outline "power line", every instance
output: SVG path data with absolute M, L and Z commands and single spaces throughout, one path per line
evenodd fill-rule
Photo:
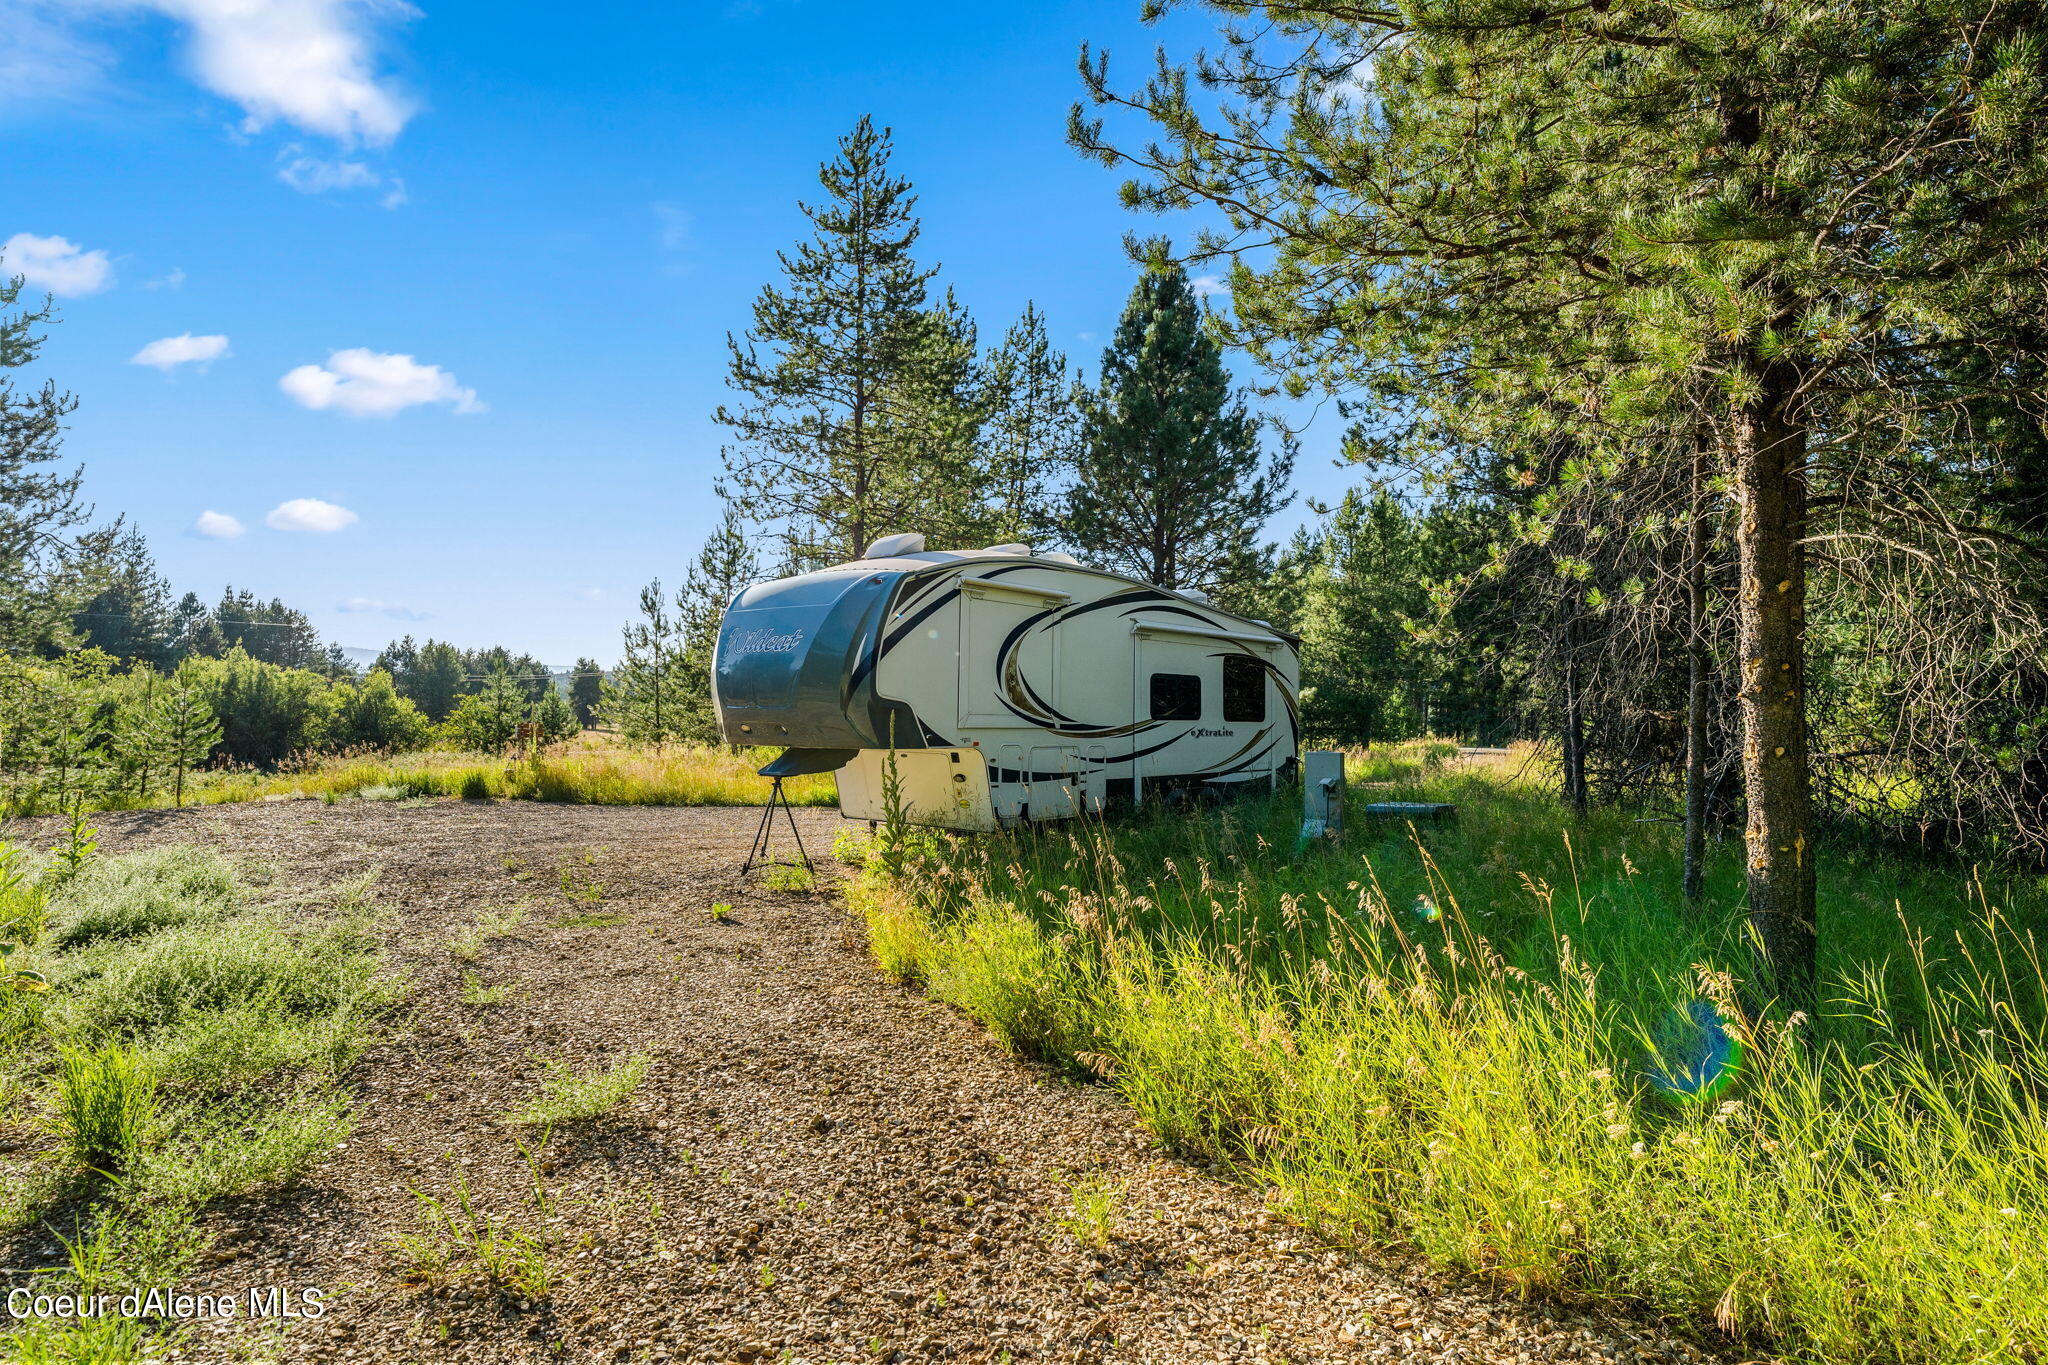
M 271 628 L 304 629 L 319 639 L 317 630 L 307 621 L 268 621 L 239 618 L 221 618 L 209 614 L 198 619 L 218 625 L 249 626 Z M 536 675 L 506 675 L 513 681 L 536 681 L 545 679 L 591 677 L 609 677 L 614 670 L 582 671 L 564 670 Z M 81 611 L 58 612 L 69 618 L 90 617 L 105 619 L 141 619 L 137 612 Z M 458 675 L 462 681 L 483 681 L 498 675 L 491 673 Z M 329 649 L 343 647 L 330 644 Z

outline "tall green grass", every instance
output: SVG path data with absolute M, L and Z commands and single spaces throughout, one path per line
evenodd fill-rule
M 1619 1302 L 1806 1361 L 2031 1362 L 2048 1350 L 2048 989 L 2035 939 L 2048 902 L 2039 883 L 1855 852 L 1822 863 L 1825 1003 L 1811 1015 L 1742 1020 L 1734 1006 L 1746 965 L 1735 849 L 1719 849 L 1705 906 L 1680 901 L 1673 830 L 1619 811 L 1574 826 L 1541 788 L 1507 773 L 1438 770 L 1422 755 L 1398 755 L 1364 777 L 1394 785 L 1355 793 L 1351 837 L 1340 849 L 1295 854 L 1293 796 L 1211 812 L 959 842 L 892 877 L 874 867 L 855 890 L 879 962 L 977 1017 L 1021 1051 L 1115 1082 L 1166 1141 L 1273 1189 L 1293 1215 L 1337 1240 L 1404 1246 L 1521 1287 Z M 1663 1020 L 1695 1000 L 1716 1001 L 1747 1044 L 1735 1086 L 1709 1102 L 1667 1099 L 1647 1079 Z M 1362 821 L 1356 807 L 1366 796 L 1457 801 L 1457 823 L 1416 829 Z
M 116 1044 L 90 1050 L 70 1048 L 62 1049 L 56 1094 L 54 1126 L 68 1155 L 79 1164 L 107 1175 L 117 1172 L 145 1142 L 156 1107 L 156 1079 L 147 1066 Z
M 11 891 L 16 905 L 32 886 L 39 914 L 14 918 L 29 942 L 9 955 L 10 963 L 36 972 L 47 991 L 0 990 L 0 1102 L 41 1123 L 47 1143 L 0 1153 L 0 1234 L 45 1224 L 73 1246 L 70 1269 L 36 1273 L 39 1291 L 104 1292 L 175 1283 L 196 1265 L 208 1239 L 197 1213 L 213 1200 L 265 1195 L 298 1179 L 347 1135 L 349 1124 L 339 1073 L 367 1044 L 404 983 L 386 973 L 367 925 L 366 877 L 317 897 L 265 904 L 237 867 L 215 853 L 172 846 L 112 857 L 89 851 L 58 877 L 52 862 L 35 871 L 0 845 L 0 864 L 24 878 Z M 163 1359 L 177 1343 L 179 1324 L 90 1320 L 9 1323 L 0 1329 L 0 1359 L 28 1361 Z

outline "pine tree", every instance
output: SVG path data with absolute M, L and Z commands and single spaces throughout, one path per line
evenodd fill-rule
M 712 666 L 718 630 L 727 607 L 744 588 L 761 579 L 760 563 L 736 508 L 727 505 L 720 527 L 707 539 L 676 597 L 676 626 L 679 643 L 676 700 L 678 708 L 677 734 L 703 742 L 715 741 L 717 734 L 712 698 Z
M 119 523 L 91 539 L 104 542 L 104 548 L 80 566 L 79 573 L 92 592 L 72 615 L 73 630 L 82 647 L 100 648 L 122 662 L 165 668 L 176 661 L 169 583 L 160 575 L 140 533 Z
M 187 591 L 172 609 L 167 629 L 173 658 L 177 662 L 194 657 L 218 657 L 226 651 L 226 644 L 203 601 L 197 593 Z
M 445 725 L 465 747 L 487 753 L 501 752 L 511 745 L 521 724 L 527 721 L 533 705 L 518 682 L 506 671 L 499 669 L 488 675 L 479 690 L 461 698 Z
M 389 673 L 400 696 L 412 702 L 431 722 L 440 723 L 446 720 L 469 687 L 466 680 L 467 670 L 461 654 L 453 645 L 431 639 L 417 645 L 409 635 L 385 647 L 372 667 Z
M 819 173 L 826 199 L 799 207 L 814 228 L 811 239 L 778 256 L 786 284 L 764 286 L 753 307 L 753 325 L 740 337 L 728 337 L 731 384 L 745 404 L 714 413 L 734 438 L 722 451 L 728 497 L 787 543 L 793 565 L 810 565 L 854 558 L 877 536 L 914 526 L 927 501 L 906 449 L 930 435 L 930 417 L 916 408 L 928 395 L 940 341 L 926 309 L 927 285 L 935 272 L 917 265 L 911 254 L 920 232 L 909 184 L 890 174 L 891 137 L 864 116 Z
M 172 775 L 175 804 L 182 807 L 187 772 L 207 762 L 222 736 L 222 726 L 206 699 L 182 678 L 174 676 L 160 691 L 157 702 L 157 718 L 152 728 L 161 744 L 157 754 L 158 766 Z
M 57 470 L 64 418 L 76 408 L 76 400 L 49 381 L 28 392 L 17 391 L 8 372 L 35 362 L 45 336 L 38 330 L 55 319 L 54 305 L 47 298 L 39 308 L 21 303 L 25 280 L 0 276 L 0 651 L 23 655 L 52 655 L 72 645 L 68 609 L 76 603 L 65 582 L 70 548 L 64 533 L 85 520 L 89 510 L 79 503 L 80 470 Z
M 1078 380 L 1062 354 L 1050 346 L 1043 314 L 1033 303 L 1008 332 L 985 366 L 988 414 L 982 428 L 981 482 L 990 541 L 1044 544 L 1057 538 L 1061 501 L 1079 450 Z
M 2048 286 L 2037 116 L 2048 68 L 2036 9 L 1975 1 L 1915 12 L 1861 0 L 1788 16 L 1770 5 L 1563 10 L 1531 0 L 1472 6 L 1430 0 L 1371 14 L 1335 4 L 1220 5 L 1274 21 L 1230 33 L 1230 56 L 1204 65 L 1203 86 L 1223 108 L 1198 107 L 1184 73 L 1165 68 L 1135 97 L 1112 91 L 1101 64 L 1087 67 L 1092 98 L 1142 108 L 1167 134 L 1154 148 L 1123 152 L 1077 110 L 1071 133 L 1090 154 L 1141 168 L 1128 202 L 1157 209 L 1209 203 L 1224 217 L 1199 254 L 1233 254 L 1231 331 L 1293 391 L 1368 389 L 1383 403 L 1459 406 L 1474 422 L 1515 420 L 1572 432 L 1595 480 L 1636 432 L 1698 407 L 1732 489 L 1749 908 L 1765 974 L 1788 1000 L 1811 1002 L 1815 977 L 1813 788 L 1808 755 L 1807 572 L 1816 547 L 1939 543 L 1949 564 L 1986 559 L 1928 460 L 1925 413 L 1975 397 L 1942 358 L 2028 354 Z M 1663 445 L 1678 486 L 1691 470 L 1690 442 Z M 1254 266 L 1230 234 L 1256 234 L 1271 250 Z
M 606 681 L 602 716 L 628 742 L 651 745 L 658 750 L 686 734 L 689 692 L 680 624 L 672 615 L 658 579 L 643 588 L 640 597 L 641 617 L 624 628 L 621 663 Z
M 1167 588 L 1201 588 L 1226 594 L 1255 580 L 1260 562 L 1255 538 L 1263 524 L 1286 503 L 1291 451 L 1268 457 L 1261 445 L 1257 421 L 1232 389 L 1219 346 L 1205 331 L 1203 309 L 1180 265 L 1160 260 L 1147 268 L 1131 295 L 1103 361 L 1098 386 L 1085 400 L 1081 451 L 1065 517 L 1065 538 L 1086 558 Z
M 221 654 L 238 647 L 258 661 L 284 667 L 324 673 L 334 664 L 306 615 L 275 598 L 265 602 L 249 590 L 236 591 L 229 586 L 212 615 L 224 644 Z
M 889 453 L 889 498 L 901 525 L 923 531 L 932 545 L 976 546 L 989 543 L 991 520 L 986 516 L 979 439 L 988 399 L 978 364 L 977 327 L 949 288 L 935 305 L 906 319 L 902 363 L 884 385 L 876 432 L 880 447 Z
M 569 701 L 579 726 L 586 728 L 596 723 L 603 698 L 604 670 L 596 660 L 589 658 L 578 658 L 569 687 Z
M 568 699 L 558 689 L 550 688 L 532 709 L 533 721 L 537 727 L 540 742 L 546 744 L 572 737 L 580 731 L 581 726 Z
M 737 508 L 728 505 L 719 526 L 706 540 L 694 562 L 689 567 L 677 598 L 678 624 L 686 649 L 708 659 L 721 621 L 728 606 L 740 592 L 762 578 L 760 563 Z
M 1311 556 L 1295 627 L 1302 636 L 1303 725 L 1311 736 L 1362 745 L 1421 732 L 1422 700 L 1415 689 L 1423 679 L 1413 632 L 1429 611 L 1427 525 L 1393 496 L 1383 490 L 1370 499 L 1348 493 L 1322 529 Z

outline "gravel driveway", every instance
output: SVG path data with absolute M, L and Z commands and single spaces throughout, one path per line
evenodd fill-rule
M 1503 1296 L 1419 1267 L 1329 1252 L 1266 1211 L 1259 1196 L 1162 1153 L 1109 1088 L 1071 1085 L 1005 1054 L 969 1022 L 880 976 L 834 897 L 738 887 L 733 874 L 759 812 L 441 801 L 418 804 L 295 801 L 102 816 L 104 849 L 186 840 L 273 860 L 289 882 L 312 886 L 376 867 L 394 961 L 413 977 L 416 1018 L 354 1068 L 358 1124 L 349 1142 L 291 1194 L 214 1215 L 220 1242 L 197 1290 L 319 1285 L 335 1296 L 326 1317 L 266 1330 L 244 1322 L 203 1329 L 198 1359 L 437 1361 L 1196 1361 L 1619 1362 L 1705 1359 L 1662 1334 Z M 445 1200 L 461 1184 L 478 1216 L 548 1237 L 552 1284 L 538 1299 L 500 1292 L 477 1274 L 424 1275 L 390 1240 L 422 1229 L 416 1190 Z M 550 1211 L 536 1211 L 533 1174 L 499 1115 L 535 1094 L 545 1059 L 590 1065 L 637 1051 L 651 1056 L 646 1080 L 613 1117 L 579 1134 L 557 1135 L 539 1160 Z M 1075 1183 L 1093 1178 L 1123 1190 L 1107 1245 L 1094 1249 L 1065 1227 Z M 477 915 L 525 904 L 526 922 L 464 964 L 447 946 Z M 796 815 L 815 854 L 841 822 L 812 809 Z M 465 972 L 474 990 L 511 986 L 503 1004 L 463 1004 Z

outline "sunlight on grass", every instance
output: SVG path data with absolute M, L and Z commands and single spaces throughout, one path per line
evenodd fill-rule
M 766 799 L 769 784 L 755 772 L 779 751 L 771 749 L 730 750 L 719 746 L 677 745 L 660 752 L 626 747 L 595 737 L 549 750 L 536 759 L 437 750 L 405 754 L 338 757 L 311 761 L 296 770 L 273 773 L 242 771 L 201 774 L 187 793 L 187 804 L 213 804 L 257 800 L 270 796 L 396 801 L 421 797 L 529 800 L 599 805 L 712 806 L 755 805 Z M 787 779 L 784 787 L 794 805 L 833 805 L 837 792 L 830 773 Z
M 508 1125 L 549 1127 L 592 1120 L 611 1111 L 643 1081 L 651 1059 L 645 1052 L 636 1052 L 608 1067 L 600 1065 L 579 1071 L 562 1061 L 546 1061 L 540 1095 L 521 1108 L 502 1117 Z
M 1017 1050 L 1116 1084 L 1163 1140 L 1267 1186 L 1292 1215 L 1335 1239 L 1403 1246 L 1527 1289 L 1598 1296 L 1719 1328 L 1744 1343 L 1809 1361 L 1982 1362 L 2029 1359 L 2048 1344 L 2048 1007 L 2037 937 L 2048 916 L 2040 879 L 1994 879 L 1876 851 L 1839 851 L 1821 870 L 1824 1005 L 1812 1018 L 1738 1008 L 1746 965 L 1738 842 L 1717 846 L 1705 905 L 1682 902 L 1675 829 L 1609 810 L 1575 824 L 1513 760 L 1480 770 L 1407 746 L 1354 761 L 1354 806 L 1343 846 L 1294 855 L 1299 795 L 1254 798 L 1234 807 L 952 841 L 893 876 L 876 860 L 853 890 L 879 963 L 976 1017 Z M 1741 1069 L 1725 1092 L 1697 1101 L 1662 1094 L 1650 1078 L 1673 1017 L 1722 1019 L 1741 1046 Z M 1456 802 L 1457 821 L 1428 827 L 1361 817 L 1365 799 Z

